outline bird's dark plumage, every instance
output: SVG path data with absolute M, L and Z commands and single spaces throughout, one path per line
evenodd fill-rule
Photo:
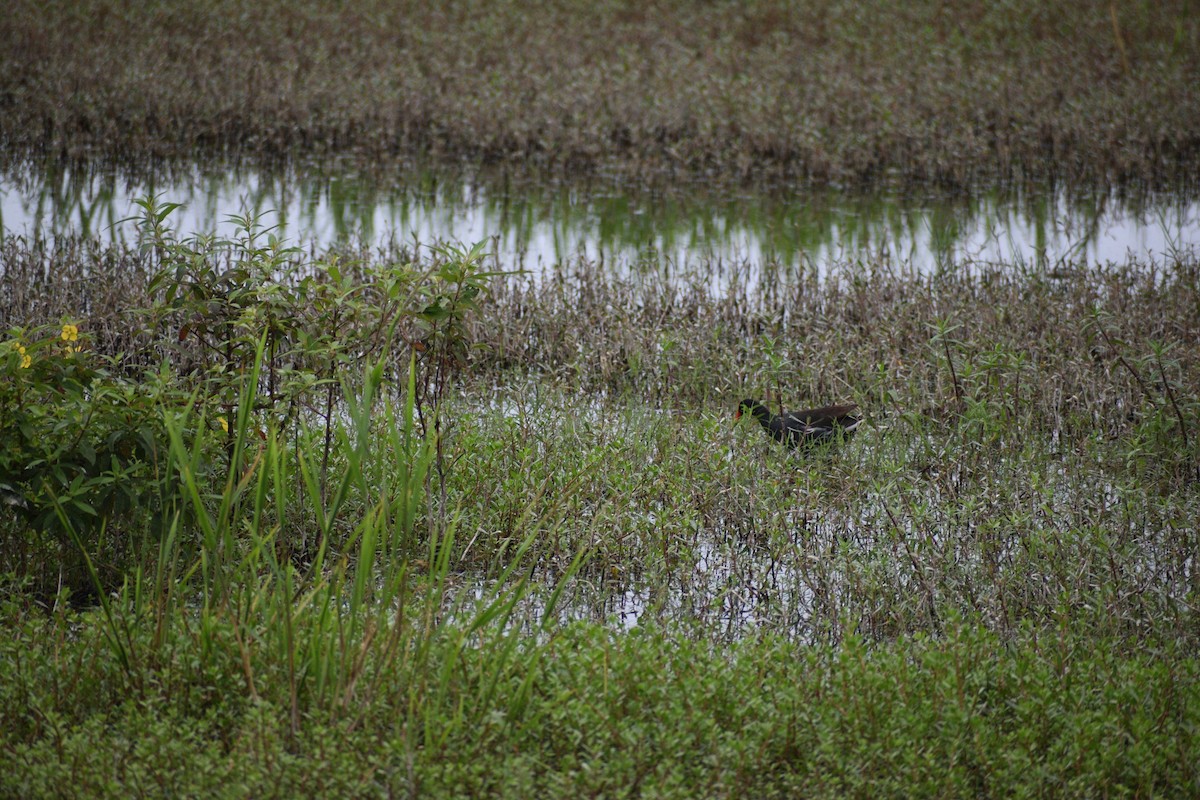
M 862 421 L 861 417 L 852 412 L 858 407 L 854 404 L 836 405 L 785 413 L 773 416 L 763 404 L 755 400 L 745 399 L 739 405 L 736 418 L 740 418 L 745 412 L 753 415 L 767 432 L 776 440 L 792 448 L 813 446 L 830 440 L 839 435 L 849 438 Z

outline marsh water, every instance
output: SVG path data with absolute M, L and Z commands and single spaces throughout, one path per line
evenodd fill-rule
M 668 263 L 683 269 L 694 263 L 772 264 L 818 269 L 833 259 L 880 257 L 921 271 L 978 262 L 1052 265 L 1071 260 L 1109 262 L 1163 257 L 1200 246 L 1200 198 L 1156 191 L 1074 191 L 1061 187 L 984 187 L 966 192 L 881 185 L 870 191 L 776 183 L 719 185 L 699 180 L 659 180 L 640 185 L 595 175 L 572 182 L 501 172 L 485 173 L 443 168 L 366 169 L 351 165 L 270 170 L 227 166 L 176 165 L 166 169 L 125 170 L 111 166 L 26 165 L 0 174 L 0 221 L 5 236 L 52 237 L 71 235 L 130 241 L 136 236 L 137 199 L 150 196 L 183 205 L 169 217 L 177 234 L 234 233 L 231 217 L 250 214 L 292 244 L 320 248 L 350 241 L 378 246 L 396 240 L 412 244 L 465 243 L 487 240 L 504 269 L 525 268 L 536 274 L 548 266 L 581 257 L 635 271 L 641 263 Z

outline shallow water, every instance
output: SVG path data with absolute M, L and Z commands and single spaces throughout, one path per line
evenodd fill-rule
M 251 212 L 293 244 L 321 247 L 352 240 L 381 245 L 389 241 L 473 243 L 488 238 L 503 268 L 539 269 L 581 256 L 635 272 L 642 263 L 675 265 L 715 261 L 818 269 L 833 259 L 882 258 L 923 271 L 969 262 L 1046 263 L 1080 259 L 1103 262 L 1155 258 L 1200 247 L 1200 199 L 1160 193 L 1072 193 L 1062 188 L 992 189 L 954 193 L 882 187 L 872 193 L 784 186 L 729 188 L 693 182 L 654 190 L 596 177 L 573 184 L 505 174 L 464 176 L 460 171 L 418 169 L 372 175 L 355 168 L 263 170 L 178 164 L 156 175 L 127 173 L 112 167 L 24 166 L 0 175 L 0 218 L 5 236 L 46 237 L 72 235 L 131 240 L 136 234 L 137 198 L 158 195 L 161 200 L 184 204 L 169 218 L 178 234 L 235 232 L 230 216 Z

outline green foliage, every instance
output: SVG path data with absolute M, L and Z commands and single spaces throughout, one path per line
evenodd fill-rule
M 269 694 L 271 669 L 283 669 L 282 655 L 263 645 L 241 651 L 229 623 L 213 631 L 216 650 L 231 661 L 209 659 L 183 627 L 175 627 L 142 697 L 124 695 L 111 660 L 85 655 L 102 640 L 95 620 L 85 616 L 51 623 L 12 615 L 16 625 L 0 645 L 0 654 L 13 668 L 0 683 L 0 744 L 11 757 L 0 775 L 0 794 L 32 796 L 77 792 L 112 797 L 138 786 L 219 797 L 315 791 L 358 796 L 418 792 L 423 796 L 572 797 L 621 793 L 679 797 L 1009 796 L 1188 795 L 1197 780 L 1200 662 L 1168 641 L 1128 654 L 1120 642 L 1029 626 L 1004 640 L 971 621 L 950 620 L 943 637 L 913 636 L 874 646 L 854 637 L 838 644 L 802 648 L 765 634 L 718 647 L 683 634 L 650 627 L 619 635 L 599 624 L 571 624 L 545 640 L 501 634 L 503 616 L 479 624 L 447 619 L 420 645 L 418 629 L 402 631 L 392 652 L 345 666 L 361 676 L 325 696 L 304 690 L 297 706 Z M 264 694 L 250 701 L 240 679 L 249 673 Z M 50 648 L 67 623 L 75 636 Z M 298 631 L 312 612 L 298 612 Z
M 336 258 L 301 269 L 297 255 L 248 216 L 235 220 L 239 233 L 230 241 L 201 237 L 178 240 L 168 222 L 177 204 L 141 199 L 142 247 L 154 266 L 147 278 L 148 326 L 132 352 L 104 352 L 73 323 L 11 330 L 0 354 L 5 380 L 0 391 L 0 497 L 40 539 L 29 539 L 21 528 L 4 527 L 12 555 L 6 567 L 50 581 L 61 563 L 72 563 L 67 583 L 87 594 L 108 592 L 130 564 L 156 557 L 158 543 L 140 534 L 166 535 L 173 523 L 192 542 L 192 524 L 207 547 L 224 540 L 228 552 L 241 534 L 232 529 L 251 468 L 267 446 L 304 453 L 285 475 L 301 477 L 311 519 L 318 523 L 319 536 L 285 537 L 283 544 L 298 558 L 309 559 L 332 532 L 337 510 L 353 496 L 366 503 L 373 493 L 357 453 L 373 433 L 368 422 L 389 364 L 408 376 L 406 428 L 395 435 L 397 452 L 414 452 L 413 419 L 433 431 L 446 388 L 465 355 L 466 326 L 494 274 L 483 269 L 484 247 L 439 249 L 435 265 L 426 271 L 407 261 L 348 271 Z M 401 527 L 410 546 L 422 502 L 409 489 Z M 351 449 L 340 445 L 340 418 L 345 408 L 362 417 Z M 423 486 L 429 470 L 415 457 L 402 484 Z M 355 376 L 362 362 L 375 363 L 362 408 L 353 399 L 368 387 Z M 85 564 L 89 557 L 102 566 L 102 586 L 94 586 Z M 182 470 L 190 501 L 183 499 L 174 471 Z M 290 511 L 278 519 L 283 531 L 296 527 Z M 211 497 L 221 498 L 216 518 L 210 515 Z M 330 477 L 334 469 L 345 469 L 341 480 Z M 275 494 L 299 487 L 275 486 Z
M 15 327 L 0 346 L 6 511 L 0 641 L 0 795 L 125 794 L 144 785 L 179 794 L 267 794 L 297 787 L 336 794 L 781 796 L 1058 796 L 1186 794 L 1196 785 L 1197 665 L 1191 574 L 1197 519 L 1194 285 L 1132 266 L 1098 269 L 1050 290 L 1043 276 L 1002 273 L 902 277 L 844 264 L 808 293 L 777 284 L 769 297 L 679 295 L 667 285 L 634 290 L 598 270 L 571 283 L 500 284 L 479 246 L 366 263 L 301 257 L 245 221 L 233 241 L 175 240 L 166 224 L 171 205 L 144 202 L 149 323 L 124 340 L 94 319 Z M 789 453 L 730 415 L 747 388 L 861 402 L 868 420 L 853 440 L 811 456 Z M 1123 317 L 1091 314 L 1097 284 L 1113 304 L 1139 310 Z M 67 595 L 83 583 L 100 608 L 73 608 Z
M 105 550 L 105 561 L 121 561 L 130 556 L 119 537 L 100 535 L 111 520 L 136 516 L 144 526 L 158 499 L 162 434 L 158 409 L 172 394 L 154 374 L 142 383 L 121 378 L 118 360 L 93 353 L 86 330 L 81 334 L 77 324 L 66 322 L 59 326 L 8 330 L 8 341 L 0 345 L 0 419 L 4 420 L 0 437 L 0 500 L 23 521 L 34 538 L 8 538 L 12 554 L 21 553 L 33 573 L 47 560 L 52 563 L 70 554 L 67 529 L 84 533 L 91 547 Z M 84 576 L 68 574 L 67 583 L 78 588 Z

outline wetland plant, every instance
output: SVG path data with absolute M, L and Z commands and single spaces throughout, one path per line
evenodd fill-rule
M 837 796 L 920 789 L 943 795 L 1067 793 L 1187 794 L 1195 784 L 1200 703 L 1195 627 L 1198 380 L 1195 259 L 1084 266 L 1061 275 L 992 267 L 920 276 L 882 261 L 834 264 L 823 282 L 776 280 L 770 292 L 682 290 L 675 280 L 631 282 L 596 265 L 536 283 L 527 276 L 488 275 L 470 248 L 356 260 L 296 253 L 249 227 L 231 242 L 177 241 L 161 229 L 142 251 L 5 243 L 0 298 L 10 329 L 0 355 L 4 508 L 0 715 L 0 793 L 22 796 L 124 788 L 135 781 L 189 793 L 259 794 L 292 784 L 342 794 L 607 795 L 635 785 L 649 793 Z M 728 408 L 761 385 L 814 397 L 852 394 L 873 420 L 848 445 L 807 460 L 737 442 L 757 433 L 728 426 Z M 111 299 L 112 286 L 131 286 L 126 302 Z

